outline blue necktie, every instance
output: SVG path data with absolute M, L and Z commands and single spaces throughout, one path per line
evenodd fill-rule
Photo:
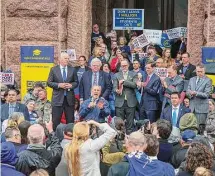
M 172 125 L 175 126 L 176 126 L 177 122 L 177 118 L 176 111 L 178 109 L 174 108 L 173 109 L 172 121 Z
M 66 76 L 66 69 L 67 68 L 63 67 L 63 81 L 65 82 L 67 77 Z M 68 95 L 67 94 L 66 90 L 64 90 L 64 96 Z
M 66 76 L 66 68 L 64 66 L 63 71 L 63 81 L 65 82 L 67 77 Z

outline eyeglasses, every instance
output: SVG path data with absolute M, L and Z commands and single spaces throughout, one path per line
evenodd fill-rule
M 129 65 L 121 65 L 121 67 L 127 67 Z

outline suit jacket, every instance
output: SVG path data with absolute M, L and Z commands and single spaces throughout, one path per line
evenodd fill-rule
M 165 89 L 164 90 L 164 97 L 163 102 L 162 109 L 164 109 L 166 104 L 168 103 L 171 104 L 170 99 L 170 94 L 171 96 L 172 92 L 176 92 L 181 93 L 184 89 L 184 83 L 182 78 L 178 75 L 177 74 L 173 81 L 172 80 L 172 79 L 168 77 L 166 78 L 165 79 L 166 82 L 168 87 Z
M 172 106 L 168 106 L 167 108 L 163 109 L 161 113 L 161 117 L 159 118 L 164 119 L 170 121 L 172 125 Z M 188 108 L 187 108 L 181 104 L 179 107 L 179 109 L 177 121 L 176 127 L 180 128 L 179 127 L 179 123 L 182 116 L 187 113 L 189 113 L 192 111 Z
M 93 74 L 91 70 L 88 71 L 83 73 L 79 86 L 80 98 L 84 98 L 82 99 L 85 100 L 91 97 L 92 79 Z M 101 96 L 107 100 L 112 90 L 112 85 L 110 75 L 102 71 L 99 71 L 99 76 L 98 85 L 101 86 L 102 89 Z
M 64 99 L 64 89 L 58 87 L 59 82 L 60 83 L 64 83 L 62 73 L 61 75 L 61 70 L 59 65 L 55 66 L 56 67 L 51 68 L 48 79 L 47 84 L 47 85 L 53 89 L 52 100 L 52 106 L 62 106 Z M 65 82 L 65 83 L 69 83 L 72 84 L 72 88 L 71 89 L 67 89 L 67 96 L 66 94 L 68 104 L 71 106 L 72 105 L 74 105 L 75 101 L 74 90 L 78 85 L 78 79 L 77 74 L 74 68 L 70 66 L 67 66 L 67 78 Z
M 123 86 L 123 90 L 121 95 L 119 95 L 116 91 L 118 88 L 119 84 L 119 80 L 120 80 L 124 79 L 123 74 L 121 71 L 117 73 L 116 72 L 113 82 L 113 90 L 116 94 L 115 105 L 117 107 L 122 107 L 124 103 L 125 97 L 126 94 L 127 102 L 128 106 L 131 107 L 135 107 L 137 104 L 137 100 L 135 92 L 136 87 L 137 88 L 136 84 L 137 80 L 137 75 L 136 73 L 132 71 L 128 71 L 128 73 L 127 80 L 124 81 Z
M 16 105 L 15 111 L 13 112 L 19 112 L 23 113 L 23 114 L 25 118 L 25 120 L 30 121 L 29 113 L 27 108 L 26 105 L 22 104 L 17 102 Z M 7 119 L 9 118 L 9 105 L 10 104 L 6 103 L 2 105 L 1 106 L 1 122 L 2 122 Z
M 212 89 L 212 80 L 209 78 L 205 76 L 197 87 L 196 83 L 197 81 L 197 76 L 192 78 L 191 78 L 188 85 L 188 89 L 186 94 L 190 100 L 190 105 L 189 107 L 193 113 L 195 109 L 196 114 L 197 113 L 208 113 L 208 100 L 210 93 Z M 196 96 L 192 97 L 189 91 L 195 91 L 197 92 Z
M 196 71 L 195 73 L 196 68 L 197 67 L 191 64 L 189 64 L 186 71 L 184 75 L 185 76 L 185 80 L 191 80 L 189 79 L 193 77 L 196 76 Z M 178 66 L 178 70 L 177 70 L 179 75 L 182 74 L 183 74 L 183 64 L 182 64 Z
M 158 102 L 159 100 L 159 90 L 161 83 L 160 78 L 155 74 L 153 74 L 150 79 L 147 85 L 143 90 L 142 102 L 145 110 L 147 111 L 148 110 L 157 110 L 159 109 L 158 105 L 159 106 Z M 146 81 L 146 77 L 143 77 L 143 81 L 145 82 Z

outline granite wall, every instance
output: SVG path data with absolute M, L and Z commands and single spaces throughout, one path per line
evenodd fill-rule
M 51 45 L 55 47 L 55 61 L 57 58 L 61 50 L 68 48 L 75 48 L 78 56 L 83 54 L 88 56 L 90 49 L 90 43 L 91 25 L 92 17 L 91 19 L 92 4 L 91 0 L 78 0 L 80 1 L 72 0 L 1 0 L 1 64 L 6 69 L 10 69 L 16 73 L 16 80 L 19 84 L 20 74 L 20 46 L 23 45 Z
M 75 48 L 78 56 L 83 54 L 87 56 L 90 54 L 90 40 L 92 21 L 100 24 L 101 31 L 105 32 L 111 30 L 112 20 L 112 8 L 118 8 L 121 6 L 125 6 L 125 0 L 119 0 L 115 1 L 111 0 L 34 0 L 1 0 L 1 65 L 6 69 L 10 68 L 17 75 L 16 79 L 19 84 L 20 76 L 20 45 L 53 45 L 55 48 L 55 59 L 57 59 L 61 49 L 71 48 Z M 191 54 L 192 59 L 192 63 L 196 64 L 201 62 L 201 46 L 215 46 L 215 30 L 214 26 L 215 20 L 215 0 L 206 0 L 202 1 L 198 0 L 188 0 L 188 50 Z
M 204 46 L 215 46 L 215 0 L 206 0 L 202 1 L 198 0 L 189 0 L 188 3 L 188 50 L 191 54 L 192 59 L 192 63 L 196 65 L 196 64 L 201 62 L 202 55 L 201 54 L 201 47 Z

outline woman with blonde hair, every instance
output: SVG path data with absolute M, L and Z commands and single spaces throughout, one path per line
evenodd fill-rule
M 163 50 L 162 57 L 162 58 L 164 62 L 164 66 L 167 67 L 171 66 L 175 64 L 175 60 L 172 58 L 171 57 L 171 49 L 170 48 L 166 48 Z
M 69 144 L 65 150 L 65 155 L 69 169 L 70 174 L 73 176 L 99 176 L 101 175 L 100 170 L 100 151 L 109 141 L 115 137 L 116 133 L 109 125 L 105 123 L 101 124 L 96 122 L 92 120 L 91 120 L 87 122 L 79 122 L 74 126 L 73 133 L 73 139 L 71 143 Z M 91 132 L 93 126 L 99 128 L 103 133 L 101 136 L 95 139 L 91 139 L 90 136 L 90 130 Z
M 88 65 L 89 67 L 91 64 L 92 59 L 97 58 L 101 60 L 102 64 L 107 63 L 106 59 L 103 57 L 101 56 L 103 56 L 102 49 L 101 47 L 94 47 L 93 51 L 93 55 L 89 58 Z

